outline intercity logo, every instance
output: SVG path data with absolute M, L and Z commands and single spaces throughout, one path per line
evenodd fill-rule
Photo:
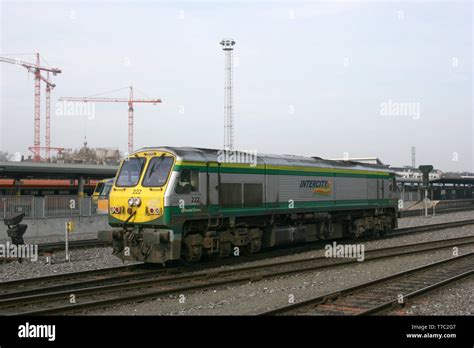
M 300 188 L 312 188 L 313 190 L 313 194 L 320 195 L 330 195 L 332 191 L 332 182 L 329 180 L 301 180 L 300 184 Z

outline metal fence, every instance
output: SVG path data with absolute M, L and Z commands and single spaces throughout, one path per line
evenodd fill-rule
M 38 219 L 61 217 L 88 217 L 96 215 L 100 215 L 97 211 L 97 203 L 90 197 L 82 197 L 70 195 L 51 195 L 42 197 L 32 196 L 9 196 L 5 195 L 0 197 L 0 219 L 25 212 L 25 218 Z
M 44 205 L 43 209 L 45 217 L 80 217 L 82 209 L 81 208 L 82 200 L 75 196 L 63 196 L 60 195 L 56 196 L 44 196 Z
M 420 192 L 416 191 L 403 191 L 399 192 L 399 199 L 403 200 L 404 201 L 419 201 L 422 199 L 421 196 Z
M 35 203 L 34 196 L 1 196 L 1 207 L 2 219 L 6 216 L 10 216 L 22 213 L 25 213 L 25 217 L 33 217 L 35 209 Z

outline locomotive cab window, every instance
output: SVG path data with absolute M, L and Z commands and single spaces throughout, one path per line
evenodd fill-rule
M 146 171 L 142 184 L 145 187 L 160 187 L 164 185 L 167 181 L 171 168 L 173 164 L 173 157 L 167 156 L 162 156 L 160 157 L 156 157 L 151 160 Z
M 93 193 L 95 195 L 99 195 L 104 186 L 104 183 L 103 182 L 99 182 L 99 184 L 98 182 Z
M 178 194 L 185 194 L 193 192 L 199 191 L 199 171 L 197 170 L 183 169 L 180 173 L 178 181 L 175 188 L 175 192 Z
M 126 160 L 124 160 L 116 181 L 116 186 L 121 187 L 132 187 L 137 185 L 143 169 L 145 162 L 145 158 L 141 157 L 133 157 Z
M 100 198 L 105 198 L 109 196 L 113 183 L 111 182 L 107 182 L 109 183 L 105 183 L 102 190 L 101 191 L 99 195 Z

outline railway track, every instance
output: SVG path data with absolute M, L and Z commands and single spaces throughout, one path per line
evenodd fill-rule
M 112 243 L 105 241 L 101 241 L 97 239 L 85 239 L 81 240 L 75 240 L 69 241 L 69 249 L 78 249 L 98 247 L 107 247 L 112 245 Z M 65 251 L 65 244 L 64 240 L 59 242 L 39 243 L 38 246 L 38 253 L 42 255 L 49 253 L 53 253 L 57 251 Z M 0 257 L 0 262 L 12 262 L 18 259 L 10 257 L 11 258 Z M 34 243 L 25 243 L 28 244 L 36 244 Z
M 320 242 L 316 244 L 306 244 L 294 247 L 289 250 L 285 249 L 270 250 L 263 253 L 249 256 L 242 256 L 237 259 L 226 259 L 195 265 L 184 267 L 172 267 L 164 269 L 154 269 L 155 265 L 148 266 L 141 264 L 78 272 L 41 277 L 25 279 L 0 283 L 2 286 L 0 289 L 0 299 L 12 297 L 17 293 L 26 294 L 30 289 L 41 288 L 45 290 L 63 290 L 67 287 L 72 287 L 80 284 L 84 285 L 97 284 L 101 282 L 139 278 L 150 275 L 168 274 L 186 272 L 203 269 L 238 263 L 288 255 L 290 251 L 295 254 L 313 250 L 317 247 L 322 247 L 328 242 Z M 437 229 L 462 226 L 470 224 L 474 224 L 474 220 L 465 220 L 459 221 L 399 229 L 385 236 L 384 238 L 392 238 L 405 235 L 424 232 Z M 49 285 L 54 282 L 54 286 Z
M 51 286 L 28 286 L 27 282 L 22 291 L 12 291 L 13 286 L 9 286 L 10 290 L 0 294 L 0 314 L 4 315 L 27 314 L 62 314 L 74 311 L 81 311 L 103 307 L 118 303 L 132 302 L 156 298 L 166 295 L 179 294 L 201 289 L 212 288 L 239 283 L 250 282 L 279 277 L 326 268 L 356 263 L 356 259 L 343 259 L 320 257 L 299 258 L 289 261 L 271 262 L 254 266 L 243 266 L 227 269 L 215 269 L 191 272 L 187 269 L 175 270 L 176 274 L 165 273 L 171 269 L 148 270 L 137 272 L 126 272 L 126 274 L 96 275 L 95 279 L 88 276 L 88 280 L 82 281 L 77 278 L 72 282 L 65 282 Z M 365 261 L 368 261 L 436 250 L 455 246 L 459 247 L 474 244 L 474 236 L 469 236 L 437 241 L 432 241 L 379 249 L 367 250 L 365 254 Z M 75 297 L 77 303 L 70 303 L 71 294 Z
M 386 277 L 313 298 L 299 303 L 292 304 L 265 312 L 259 315 L 369 315 L 379 313 L 396 306 L 405 304 L 407 300 L 474 274 L 474 253 L 473 252 L 460 256 L 454 257 L 405 271 Z
M 470 219 L 464 220 L 443 223 L 426 225 L 407 228 L 399 228 L 385 235 L 384 238 L 388 238 L 395 237 L 412 233 L 417 233 L 439 229 L 455 227 L 459 227 L 467 225 L 474 224 L 474 219 Z M 111 246 L 111 243 L 106 241 L 101 241 L 97 239 L 86 239 L 80 240 L 69 241 L 69 247 L 72 249 L 95 247 L 106 247 Z M 60 251 L 64 250 L 65 246 L 64 242 L 53 242 L 49 243 L 42 243 L 38 245 L 39 252 L 43 254 L 47 252 Z M 296 250 L 306 248 L 306 246 L 301 247 L 295 247 Z
M 104 247 L 111 246 L 111 242 L 103 241 L 96 239 L 83 239 L 81 240 L 73 240 L 68 243 L 70 249 L 89 248 L 94 247 Z M 38 251 L 41 253 L 57 251 L 61 251 L 65 249 L 65 241 L 57 242 L 44 243 L 38 244 Z
M 474 207 L 471 203 L 470 205 L 458 207 L 454 207 L 440 208 L 435 209 L 435 213 L 436 215 L 440 214 L 444 214 L 458 212 L 470 211 L 474 210 Z M 425 210 L 423 209 L 418 209 L 414 210 L 410 210 L 400 211 L 400 217 L 402 218 L 406 217 L 423 216 L 425 215 Z M 431 207 L 428 211 L 428 213 L 430 216 L 433 214 L 433 210 Z
M 422 232 L 437 229 L 441 229 L 445 228 L 465 226 L 465 225 L 474 224 L 474 219 L 470 219 L 468 220 L 464 220 L 456 221 L 445 223 L 434 224 L 414 227 L 406 228 L 400 228 L 393 231 L 384 236 L 386 238 L 399 236 L 405 234 Z M 94 247 L 106 247 L 111 246 L 111 243 L 106 241 L 101 241 L 97 239 L 86 239 L 82 240 L 77 240 L 69 241 L 69 248 L 74 249 Z M 60 251 L 64 250 L 65 246 L 64 242 L 52 242 L 50 243 L 42 243 L 38 245 L 38 249 L 40 253 L 43 253 L 56 251 Z
M 272 250 L 262 254 L 252 255 L 252 257 L 241 257 L 237 259 L 228 259 L 223 261 L 188 267 L 184 267 L 161 269 L 147 269 L 142 265 L 124 266 L 98 270 L 80 272 L 6 282 L 1 283 L 0 292 L 0 299 L 4 299 L 22 296 L 35 295 L 42 293 L 82 288 L 89 286 L 104 284 L 110 284 L 133 280 L 142 279 L 147 277 L 174 274 L 185 273 L 201 268 L 210 268 L 227 264 L 234 264 L 239 262 L 252 261 L 264 258 L 281 256 L 289 254 L 287 250 Z M 404 229 L 399 229 L 395 232 L 387 236 L 391 238 L 397 236 L 410 233 L 425 232 L 423 231 L 459 226 L 474 223 L 474 219 L 454 222 Z M 292 253 L 302 252 L 314 249 L 314 244 L 291 248 Z
M 405 228 L 400 228 L 396 229 L 384 236 L 385 238 L 389 238 L 412 234 L 444 229 L 465 226 L 474 224 L 474 219 L 468 219 L 466 220 L 461 220 L 435 224 L 423 225 Z
M 58 290 L 64 290 L 68 288 L 73 288 L 80 285 L 85 286 L 89 284 L 93 284 L 115 278 L 125 280 L 129 277 L 139 278 L 146 275 L 170 272 L 172 270 L 160 269 L 151 269 L 143 264 L 134 264 L 125 266 L 113 267 L 93 270 L 68 273 L 32 278 L 21 279 L 12 281 L 0 282 L 0 300 L 20 296 L 26 296 L 30 294 L 36 294 L 42 292 L 50 292 Z

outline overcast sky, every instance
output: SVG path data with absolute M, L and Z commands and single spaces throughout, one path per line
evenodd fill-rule
M 94 115 L 58 114 L 57 99 L 62 96 L 87 96 L 132 85 L 150 97 L 162 98 L 163 103 L 157 105 L 139 104 L 135 105 L 135 147 L 164 145 L 221 148 L 223 144 L 223 105 L 224 57 L 219 42 L 224 36 L 236 39 L 234 56 L 235 140 L 236 148 L 268 153 L 310 155 L 329 158 L 374 156 L 391 165 L 411 165 L 411 147 L 416 146 L 418 164 L 429 164 L 446 171 L 473 170 L 473 97 L 472 60 L 473 5 L 471 1 L 381 2 L 334 1 L 330 2 L 309 1 L 298 3 L 281 1 L 188 2 L 140 1 L 106 2 L 99 1 L 9 2 L 2 1 L 0 54 L 40 52 L 44 63 L 62 69 L 63 73 L 52 79 L 57 84 L 52 99 L 52 146 L 79 148 L 86 137 L 90 147 L 118 147 L 122 152 L 127 150 L 127 105 L 122 103 L 96 104 Z M 34 80 L 22 66 L 1 64 L 0 150 L 26 154 L 33 141 Z M 44 146 L 44 86 L 42 86 L 42 142 Z M 122 90 L 105 96 L 127 97 L 127 90 Z M 34 56 L 13 55 L 21 59 L 34 62 Z

